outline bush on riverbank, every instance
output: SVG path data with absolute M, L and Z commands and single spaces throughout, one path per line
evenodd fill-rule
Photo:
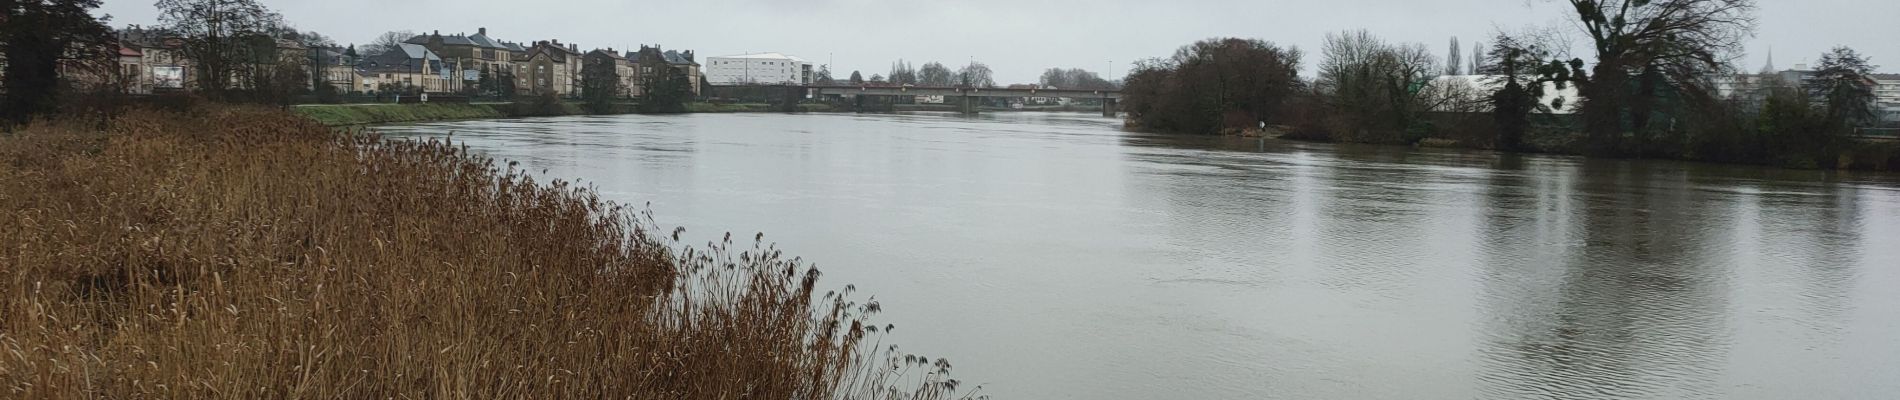
M 865 320 L 880 310 L 875 301 L 856 303 L 837 293 L 817 294 L 817 272 L 769 247 L 736 248 L 730 238 L 698 249 L 677 245 L 679 231 L 656 235 L 650 219 L 562 180 L 544 183 L 522 171 L 439 141 L 388 141 L 366 134 L 343 134 L 305 118 L 266 109 L 198 109 L 183 115 L 137 110 L 106 124 L 40 124 L 0 139 L 0 326 L 0 394 L 33 399 L 126 398 L 952 398 L 958 382 L 945 378 L 948 362 L 899 357 L 875 337 L 890 329 Z

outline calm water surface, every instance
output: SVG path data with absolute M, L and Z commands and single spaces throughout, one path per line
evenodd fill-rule
M 853 283 L 882 302 L 904 351 L 953 360 L 958 377 L 1001 399 L 1286 398 L 1390 399 L 1651 398 L 1763 399 L 1900 397 L 1900 178 L 1678 163 L 1619 161 L 1139 134 L 1120 131 L 1117 121 L 1077 114 L 939 115 L 748 115 L 585 117 L 427 124 L 384 128 L 395 136 L 453 136 L 456 141 L 555 178 L 579 178 L 619 202 L 650 205 L 662 225 L 685 226 L 692 243 L 765 231 L 767 240 L 819 264 L 830 287 Z

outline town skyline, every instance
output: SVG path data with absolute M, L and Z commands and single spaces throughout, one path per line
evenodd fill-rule
M 1394 41 L 1422 43 L 1443 59 L 1448 41 L 1455 36 L 1468 47 L 1488 40 L 1496 30 L 1536 25 L 1558 27 L 1575 38 L 1561 3 L 1542 1 L 1506 2 L 1467 0 L 1415 4 L 1360 0 L 1335 1 L 1322 6 L 1219 1 L 1197 2 L 1207 7 L 1113 1 L 1091 5 L 1055 2 L 1025 3 L 982 0 L 953 4 L 917 3 L 895 6 L 856 1 L 819 1 L 792 7 L 776 3 L 739 0 L 676 4 L 623 4 L 593 0 L 560 2 L 556 8 L 593 10 L 585 13 L 526 14 L 511 10 L 512 2 L 425 2 L 388 4 L 363 0 L 343 0 L 320 2 L 275 0 L 266 3 L 297 28 L 322 33 L 342 44 L 366 44 L 385 31 L 410 30 L 418 33 L 469 34 L 486 27 L 495 38 L 522 43 L 554 39 L 588 48 L 636 49 L 643 44 L 698 52 L 703 57 L 772 52 L 798 56 L 819 65 L 828 64 L 839 79 L 856 70 L 867 76 L 886 73 L 891 63 L 901 59 L 916 65 L 934 61 L 957 66 L 972 60 L 990 65 L 998 83 L 1031 83 L 1047 68 L 1083 68 L 1115 80 L 1123 76 L 1134 61 L 1172 52 L 1181 43 L 1217 36 L 1255 37 L 1301 48 L 1313 59 L 1326 33 L 1363 28 Z M 1881 71 L 1900 71 L 1900 43 L 1881 37 L 1900 37 L 1900 25 L 1880 24 L 1880 16 L 1900 15 L 1900 3 L 1855 4 L 1852 0 L 1825 0 L 1803 3 L 1761 2 L 1758 29 L 1736 64 L 1745 73 L 1764 67 L 1772 51 L 1777 70 L 1810 63 L 1827 49 L 1843 44 L 1863 51 Z M 156 25 L 157 10 L 146 0 L 108 2 L 95 12 L 112 16 L 112 26 Z M 933 22 L 984 19 L 985 29 L 959 32 L 951 27 L 931 28 Z M 620 15 L 650 15 L 656 13 L 678 18 L 616 18 Z M 1849 15 L 1829 15 L 1841 9 L 1863 9 Z M 1349 17 L 1325 10 L 1355 10 Z M 1586 56 L 1584 49 L 1574 45 L 1573 56 Z M 366 13 L 337 10 L 381 10 Z M 1204 13 L 1211 9 L 1235 12 Z

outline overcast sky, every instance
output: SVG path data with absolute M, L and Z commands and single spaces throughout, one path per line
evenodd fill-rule
M 1364 28 L 1391 40 L 1425 43 L 1442 56 L 1451 37 L 1460 37 L 1468 54 L 1472 42 L 1486 39 L 1498 29 L 1540 25 L 1574 30 L 1555 0 L 1306 0 L 696 0 L 642 1 L 614 0 L 262 0 L 299 28 L 324 33 L 343 43 L 364 43 L 386 30 L 474 34 L 478 27 L 488 27 L 491 37 L 518 42 L 557 39 L 591 48 L 660 44 L 669 49 L 694 50 L 702 57 L 757 52 L 783 52 L 824 64 L 829 60 L 839 79 L 858 69 L 866 76 L 886 73 L 891 62 L 902 57 L 917 65 L 936 60 L 956 68 L 973 58 L 991 66 L 999 83 L 1031 83 L 1048 67 L 1079 67 L 1120 77 L 1133 60 L 1169 55 L 1180 46 L 1199 39 L 1221 36 L 1251 37 L 1297 46 L 1306 51 L 1308 68 L 1319 60 L 1318 44 L 1327 32 Z M 1882 71 L 1900 71 L 1900 0 L 1758 0 L 1760 27 L 1748 47 L 1744 70 L 1760 69 L 1771 47 L 1779 68 L 1810 62 L 1831 46 L 1848 45 L 1872 57 Z M 113 15 L 113 26 L 156 23 L 151 0 L 107 0 L 99 12 Z

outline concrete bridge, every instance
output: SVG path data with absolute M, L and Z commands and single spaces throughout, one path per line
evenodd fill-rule
M 861 110 L 867 97 L 943 96 L 948 103 L 956 105 L 962 113 L 976 114 L 979 108 L 976 99 L 983 98 L 1023 98 L 1038 97 L 1084 99 L 1101 99 L 1103 116 L 1115 117 L 1119 110 L 1120 92 L 1113 90 L 1024 89 L 994 88 L 849 85 L 809 86 L 780 85 L 776 86 L 757 86 L 763 88 L 774 88 L 784 94 L 788 109 L 795 106 L 795 98 L 803 98 L 807 95 L 817 98 L 833 95 L 854 99 Z

